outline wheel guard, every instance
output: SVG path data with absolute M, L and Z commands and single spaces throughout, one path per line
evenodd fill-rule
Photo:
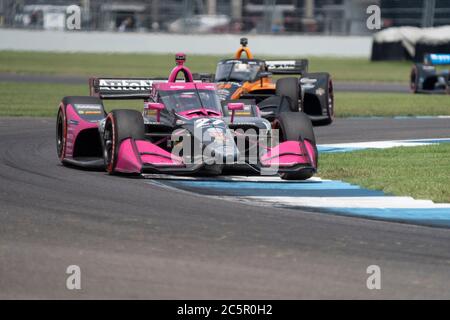
M 136 140 L 129 138 L 124 140 L 123 140 L 119 148 L 117 164 L 116 163 L 115 171 L 125 173 L 141 173 L 144 166 L 151 166 L 157 168 L 168 168 L 173 167 L 175 168 L 184 167 L 183 160 L 179 157 L 175 156 L 152 143 L 144 140 Z
M 122 141 L 119 149 L 117 162 L 115 168 L 115 172 L 128 173 L 140 173 L 145 170 L 151 169 L 151 171 L 187 173 L 197 171 L 197 167 L 189 168 L 185 165 L 182 158 L 172 154 L 152 143 L 145 140 L 136 140 L 129 138 Z M 264 168 L 269 167 L 278 167 L 280 173 L 287 172 L 293 172 L 305 169 L 311 169 L 316 170 L 317 160 L 315 154 L 315 147 L 307 140 L 302 141 L 289 141 L 283 142 L 272 148 L 260 158 L 260 167 Z
M 261 167 L 280 167 L 280 172 L 295 171 L 295 168 L 303 168 L 307 167 L 315 170 L 317 161 L 314 146 L 307 140 L 302 141 L 289 141 L 283 142 L 272 148 L 260 158 Z

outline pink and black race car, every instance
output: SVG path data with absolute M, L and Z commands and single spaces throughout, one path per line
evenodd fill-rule
M 193 80 L 190 70 L 184 65 L 185 54 L 176 54 L 176 64 L 168 79 L 158 79 L 90 78 L 90 96 L 71 96 L 63 98 L 58 110 L 56 136 L 58 157 L 64 165 L 106 169 L 109 173 L 138 174 L 144 173 L 189 174 L 221 174 L 232 171 L 279 174 L 284 179 L 308 179 L 316 172 L 318 155 L 310 119 L 303 112 L 283 112 L 270 121 L 262 117 L 257 105 L 249 101 L 235 101 L 222 106 L 217 95 L 215 84 Z M 125 109 L 114 110 L 107 114 L 102 104 L 104 99 L 144 99 L 144 112 Z

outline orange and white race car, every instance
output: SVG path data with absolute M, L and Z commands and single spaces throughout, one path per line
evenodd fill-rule
M 267 60 L 255 59 L 248 46 L 248 41 L 245 37 L 240 40 L 241 46 L 235 54 L 234 58 L 221 60 L 218 64 L 215 75 L 202 74 L 198 76 L 213 79 L 217 84 L 220 99 L 226 103 L 232 100 L 253 100 L 258 106 L 262 114 L 266 118 L 276 117 L 279 112 L 288 111 L 302 111 L 307 114 L 315 125 L 327 125 L 332 123 L 334 119 L 334 107 L 333 84 L 330 74 L 325 72 L 315 73 L 308 73 L 308 60 L 304 59 L 298 60 Z M 291 75 L 274 81 L 271 75 Z

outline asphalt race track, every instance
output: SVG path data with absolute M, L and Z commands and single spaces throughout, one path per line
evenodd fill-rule
M 55 156 L 54 119 L 0 118 L 0 298 L 230 298 L 450 298 L 450 230 L 329 215 L 313 212 L 256 206 L 204 197 L 166 189 L 139 179 L 110 176 L 103 172 L 82 171 L 61 166 Z M 388 139 L 407 139 L 448 137 L 448 119 L 410 120 L 377 119 L 355 120 L 336 120 L 335 126 L 316 128 L 319 143 Z M 66 268 L 70 265 L 80 265 L 82 290 L 66 290 Z M 366 267 L 376 264 L 381 268 L 381 290 L 368 290 Z
M 318 144 L 341 143 L 347 142 L 370 141 L 393 140 L 416 139 L 446 138 L 450 137 L 450 118 L 428 118 L 430 119 L 410 118 L 359 118 L 337 119 L 332 125 L 324 127 L 315 127 L 314 130 Z

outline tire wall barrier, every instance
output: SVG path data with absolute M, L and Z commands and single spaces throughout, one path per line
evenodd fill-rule
M 450 26 L 443 26 L 445 27 L 427 28 L 405 27 L 399 27 L 389 28 L 379 32 L 374 35 L 373 39 L 371 59 L 373 61 L 412 60 L 416 62 L 423 62 L 425 53 L 450 53 Z

